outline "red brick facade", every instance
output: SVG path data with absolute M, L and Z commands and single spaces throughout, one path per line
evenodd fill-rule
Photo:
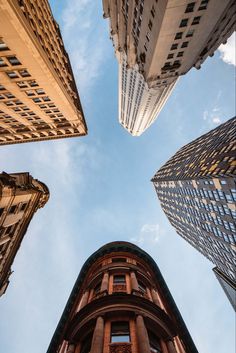
M 178 311 L 160 273 L 156 271 L 157 267 L 153 266 L 154 261 L 144 252 L 133 244 L 122 242 L 116 242 L 105 245 L 89 258 L 82 269 L 50 345 L 47 353 L 145 353 L 196 353 L 197 351 L 186 328 Z

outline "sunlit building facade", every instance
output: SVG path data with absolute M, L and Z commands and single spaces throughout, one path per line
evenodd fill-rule
M 131 243 L 123 242 L 114 242 L 105 245 L 90 256 L 83 266 L 80 272 L 50 344 L 47 353 L 173 353 L 197 353 L 197 350 L 164 280 L 154 260 L 144 251 Z
M 49 190 L 45 184 L 35 179 L 29 174 L 28 172 L 11 174 L 3 173 L 0 174 L 0 296 L 4 294 L 9 284 L 9 278 L 12 272 L 11 267 L 31 220 L 37 210 L 45 205 L 49 197 Z
M 0 145 L 8 144 L 81 136 L 87 134 L 87 129 L 69 58 L 64 46 L 59 27 L 54 18 L 47 0 L 35 1 L 12 0 L 8 1 L 0 0 L 0 15 L 1 19 L 0 26 Z
M 194 1 L 152 0 L 148 1 L 140 0 L 103 0 L 104 18 L 110 18 L 110 34 L 119 64 L 119 121 L 132 135 L 137 136 L 142 134 L 153 122 L 163 107 L 179 76 L 186 74 L 193 67 L 199 69 L 208 56 L 212 56 L 219 45 L 226 42 L 228 37 L 232 34 L 235 28 L 235 4 L 233 0 L 200 0 Z M 143 95 L 140 102 L 138 91 L 139 83 L 145 86 Z M 128 104 L 133 105 L 135 113 L 129 114 Z M 147 109 L 145 115 L 142 108 L 141 103 Z M 137 84 L 132 81 L 131 76 L 136 78 Z M 133 123 L 134 118 L 138 121 Z
M 163 166 L 159 169 L 152 180 L 162 207 L 170 222 L 177 232 L 180 235 L 215 264 L 218 269 L 234 283 L 234 290 L 236 289 L 235 274 L 236 228 L 235 224 L 236 216 L 236 123 L 236 118 L 233 118 L 211 131 L 183 147 Z

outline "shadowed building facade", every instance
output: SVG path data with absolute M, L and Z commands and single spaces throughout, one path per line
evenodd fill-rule
M 235 266 L 236 238 L 236 228 L 235 224 L 236 216 L 236 162 L 235 158 L 236 144 L 236 118 L 233 118 L 183 147 L 163 166 L 159 170 L 155 175 L 152 180 L 162 207 L 170 222 L 177 232 L 181 236 L 216 265 L 219 273 L 223 273 L 225 278 L 228 278 L 236 297 Z
M 146 252 L 131 243 L 123 242 L 112 242 L 102 247 L 89 257 L 83 266 L 80 272 L 48 349 L 47 353 L 185 353 L 197 353 L 197 350 L 156 263 Z
M 198 0 L 194 1 L 180 0 L 103 0 L 104 18 L 110 18 L 110 33 L 119 65 L 119 121 L 132 135 L 139 136 L 152 124 L 161 110 L 172 90 L 179 76 L 186 74 L 193 67 L 199 69 L 208 56 L 212 56 L 220 44 L 225 43 L 227 39 L 233 32 L 235 28 L 235 2 L 231 0 Z
M 0 15 L 1 19 L 0 26 L 0 144 L 8 144 L 81 136 L 87 134 L 87 129 L 69 58 L 64 46 L 59 27 L 53 17 L 49 4 L 47 0 L 12 0 L 6 1 L 0 0 Z
M 5 293 L 6 290 L 9 283 L 9 278 L 12 272 L 11 267 L 17 252 L 20 246 L 29 224 L 34 214 L 37 210 L 45 205 L 49 197 L 49 190 L 45 184 L 35 179 L 28 172 L 22 173 L 8 174 L 4 172 L 0 174 L 0 296 Z

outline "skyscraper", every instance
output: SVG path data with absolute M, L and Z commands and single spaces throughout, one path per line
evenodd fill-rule
M 35 179 L 29 174 L 29 173 L 28 172 L 11 174 L 3 173 L 0 174 L 0 296 L 4 294 L 9 283 L 9 278 L 12 272 L 11 270 L 11 266 L 25 234 L 28 226 L 34 214 L 37 210 L 45 205 L 49 197 L 49 190 L 45 184 Z
M 54 18 L 47 0 L 25 1 L 9 0 L 11 1 L 0 1 L 0 15 L 1 19 L 0 26 L 0 144 L 8 144 L 81 136 L 87 134 L 87 129 L 69 58 L 64 46 L 59 27 Z
M 236 162 L 235 157 L 236 143 L 236 118 L 233 118 L 183 147 L 163 166 L 159 170 L 155 175 L 152 180 L 162 207 L 170 222 L 177 232 L 180 235 L 215 264 L 217 268 L 233 285 L 234 291 L 236 290 L 235 273 L 236 229 L 235 225 L 236 215 Z
M 123 242 L 112 242 L 102 247 L 89 257 L 83 266 L 77 279 L 48 349 L 47 353 L 161 353 L 197 353 L 197 350 L 164 280 L 159 269 L 153 259 L 144 251 L 131 243 Z
M 185 74 L 193 67 L 199 69 L 206 58 L 213 55 L 215 51 L 221 43 L 225 43 L 228 37 L 233 33 L 235 26 L 234 12 L 235 4 L 233 0 L 220 1 L 222 0 L 199 0 L 191 2 L 187 1 L 157 0 L 146 1 L 142 0 L 103 0 L 104 18 L 110 18 L 110 34 L 119 64 L 119 121 L 132 135 L 137 136 L 142 134 L 153 122 L 165 103 L 175 84 L 178 77 Z

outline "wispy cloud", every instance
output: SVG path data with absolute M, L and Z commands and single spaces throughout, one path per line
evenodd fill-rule
M 220 56 L 223 61 L 228 64 L 236 66 L 235 44 L 236 38 L 235 32 L 234 32 L 225 45 L 221 45 L 219 48 L 219 50 L 221 54 Z
M 137 237 L 133 237 L 129 240 L 141 246 L 145 243 L 151 244 L 149 243 L 155 244 L 159 241 L 160 235 L 160 225 L 158 224 L 144 224 L 141 228 L 138 236 Z
M 101 4 L 93 0 L 68 0 L 62 14 L 62 31 L 72 63 L 74 73 L 78 83 L 80 90 L 85 92 L 92 87 L 96 79 L 101 73 L 105 62 L 108 57 L 109 47 L 107 25 L 102 16 Z

